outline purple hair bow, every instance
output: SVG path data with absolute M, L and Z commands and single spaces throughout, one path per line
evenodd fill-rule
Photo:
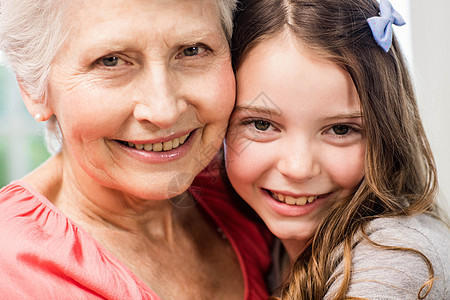
M 377 43 L 387 52 L 390 48 L 392 43 L 393 31 L 392 24 L 399 26 L 405 25 L 406 23 L 402 17 L 393 7 L 391 3 L 387 0 L 380 0 L 380 16 L 373 17 L 366 19 L 372 31 L 374 37 Z

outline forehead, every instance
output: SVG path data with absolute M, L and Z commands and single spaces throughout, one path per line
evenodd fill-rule
M 120 39 L 128 38 L 134 42 L 144 42 L 149 40 L 160 39 L 170 43 L 172 38 L 178 40 L 182 37 L 198 36 L 211 34 L 224 35 L 218 8 L 215 1 L 207 0 L 80 0 L 72 2 L 68 12 L 71 30 L 69 38 L 77 38 L 87 42 Z
M 360 110 L 359 98 L 350 75 L 341 67 L 304 46 L 298 39 L 282 35 L 278 35 L 261 41 L 247 54 L 237 73 L 237 88 L 238 94 L 237 101 L 238 105 L 254 103 L 255 96 L 263 92 L 275 103 L 282 106 L 284 113 L 305 111 L 309 109 L 317 115 L 321 112 L 340 111 L 344 108 L 352 110 Z

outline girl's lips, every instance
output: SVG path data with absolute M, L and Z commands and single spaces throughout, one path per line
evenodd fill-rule
M 330 193 L 318 195 L 297 195 L 290 193 L 286 193 L 273 191 L 271 190 L 267 190 L 268 193 L 276 200 L 280 202 L 285 203 L 289 205 L 298 205 L 302 206 L 312 202 L 316 200 L 317 199 L 323 198 L 329 195 Z
M 284 200 L 282 200 L 278 197 L 283 197 L 281 193 L 277 193 L 266 189 L 262 189 L 263 197 L 270 208 L 275 212 L 280 215 L 293 217 L 298 216 L 307 215 L 313 211 L 329 198 L 332 193 L 329 193 L 315 196 L 301 196 L 296 198 L 292 196 L 285 196 Z M 309 202 L 309 197 L 313 198 L 311 202 Z M 296 204 L 298 200 L 300 204 Z M 306 200 L 306 203 L 302 203 Z

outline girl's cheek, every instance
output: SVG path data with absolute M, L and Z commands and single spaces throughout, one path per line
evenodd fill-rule
M 365 174 L 365 151 L 363 145 L 358 146 L 354 147 L 353 151 L 342 153 L 336 153 L 329 157 L 329 174 L 332 174 L 334 181 L 338 183 L 342 186 L 348 189 L 352 189 L 356 188 L 363 178 Z M 342 174 L 346 174 L 346 176 L 342 176 Z
M 226 144 L 227 152 L 230 156 L 231 157 L 238 153 L 242 152 L 244 147 L 243 146 L 246 142 L 246 140 L 244 136 L 242 131 L 240 131 L 240 126 L 239 126 L 235 124 L 231 123 L 228 130 L 226 137 Z

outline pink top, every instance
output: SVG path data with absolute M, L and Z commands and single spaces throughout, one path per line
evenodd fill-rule
M 0 292 L 2 299 L 61 299 L 69 297 L 71 299 L 161 299 L 138 278 L 122 263 L 107 251 L 86 232 L 66 217 L 46 198 L 24 181 L 15 181 L 0 190 Z M 268 269 L 270 262 L 269 248 L 270 238 L 265 228 L 252 222 L 240 213 L 230 202 L 223 185 L 214 174 L 204 172 L 199 175 L 191 188 L 191 192 L 206 214 L 221 228 L 235 250 L 239 260 L 245 283 L 245 299 L 267 299 L 267 292 L 263 277 Z

